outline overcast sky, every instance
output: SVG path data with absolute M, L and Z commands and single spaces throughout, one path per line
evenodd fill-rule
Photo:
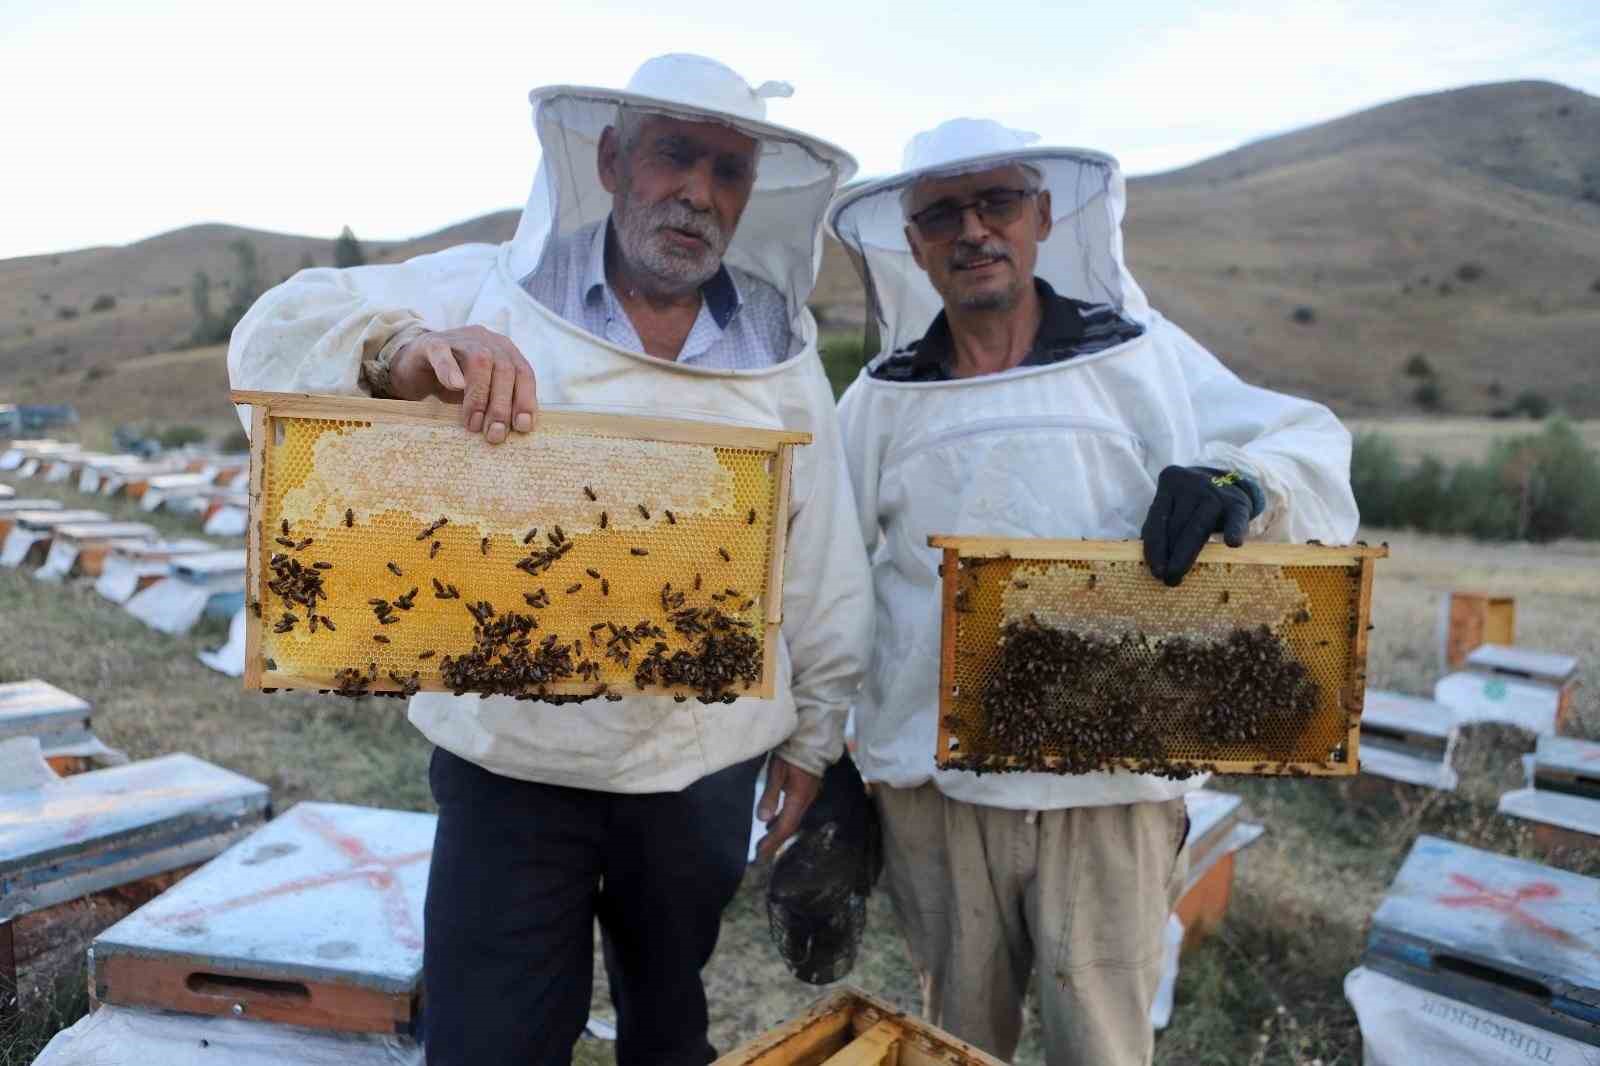
M 1411 94 L 1490 81 L 1545 78 L 1600 96 L 1600 3 L 1595 0 L 1277 0 L 1212 5 L 1193 0 L 1120 0 L 1116 3 L 764 2 L 556 2 L 342 3 L 337 0 L 148 3 L 5 0 L 0 5 L 0 257 L 126 242 L 204 220 L 330 237 L 347 223 L 363 238 L 401 238 L 524 201 L 537 156 L 526 92 L 548 83 L 622 85 L 643 58 L 666 51 L 698 51 L 726 62 L 752 82 L 790 80 L 797 94 L 769 105 L 771 119 L 823 135 L 857 154 L 865 174 L 894 169 L 908 135 L 955 115 L 988 116 L 1061 143 L 1109 150 L 1134 174 L 1184 165 L 1251 140 Z

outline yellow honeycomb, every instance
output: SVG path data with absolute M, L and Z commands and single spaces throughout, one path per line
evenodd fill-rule
M 441 659 L 472 650 L 475 622 L 466 605 L 487 600 L 500 615 L 512 610 L 538 619 L 535 641 L 554 633 L 564 645 L 580 640 L 601 670 L 596 678 L 548 685 L 550 694 L 590 693 L 601 683 L 621 693 L 636 691 L 632 672 L 642 651 L 624 668 L 590 637 L 592 626 L 607 622 L 630 627 L 644 619 L 664 629 L 668 654 L 694 645 L 672 628 L 661 603 L 664 584 L 686 594 L 685 605 L 712 606 L 749 622 L 767 663 L 769 581 L 778 499 L 780 451 L 656 441 L 546 428 L 493 447 L 447 423 L 373 423 L 273 416 L 262 451 L 261 538 L 251 589 L 261 606 L 257 642 L 263 687 L 335 688 L 341 669 L 378 673 L 371 689 L 394 691 L 415 672 L 421 689 L 442 690 Z M 286 603 L 267 588 L 274 552 L 293 557 L 306 567 L 320 561 L 326 598 L 315 612 L 335 623 L 312 630 L 300 605 Z M 574 548 L 536 577 L 516 567 L 558 527 Z M 381 624 L 369 600 L 393 601 L 417 589 L 411 610 L 391 610 L 394 624 Z M 289 632 L 273 631 L 286 610 L 301 617 Z M 433 581 L 459 590 L 459 599 L 437 597 Z M 536 608 L 525 601 L 543 588 L 550 605 Z M 448 522 L 421 540 L 417 535 L 441 518 Z
M 1316 710 L 1297 725 L 1283 724 L 1250 741 L 1233 743 L 1195 734 L 1192 716 L 1181 714 L 1181 694 L 1156 688 L 1154 706 L 1166 695 L 1174 708 L 1156 723 L 1171 763 L 1231 773 L 1355 773 L 1358 767 L 1352 729 L 1363 696 L 1365 661 L 1355 653 L 1368 619 L 1360 608 L 1361 564 L 1283 565 L 1198 562 L 1176 591 L 1154 580 L 1142 562 L 1070 559 L 1032 560 L 1017 557 L 965 559 L 953 567 L 954 552 L 945 553 L 944 581 L 958 583 L 953 603 L 945 617 L 946 658 L 953 667 L 953 683 L 943 688 L 937 762 L 944 767 L 982 770 L 1047 769 L 1063 753 L 1049 748 L 1019 754 L 989 737 L 982 695 L 1000 662 L 1002 627 L 1032 616 L 1046 625 L 1112 639 L 1131 633 L 1153 638 L 1140 659 L 1152 669 L 1156 662 L 1155 640 L 1176 635 L 1203 642 L 1220 639 L 1233 629 L 1268 625 L 1307 672 L 1318 689 Z M 1060 714 L 1069 714 L 1091 694 L 1060 694 Z

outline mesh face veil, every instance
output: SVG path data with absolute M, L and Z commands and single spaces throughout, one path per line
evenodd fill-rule
M 1142 324 L 1149 314 L 1144 296 L 1123 262 L 1120 225 L 1125 205 L 1124 180 L 1114 158 L 1083 149 L 1029 147 L 1038 139 L 1034 134 L 1008 129 L 988 120 L 956 119 L 917 136 L 907 145 L 901 173 L 852 185 L 840 194 L 829 210 L 829 229 L 845 245 L 862 276 L 867 295 L 869 329 L 875 325 L 882 354 L 898 350 L 921 337 L 942 307 L 942 300 L 914 260 L 904 232 L 910 191 L 922 179 L 979 172 L 1014 163 L 1022 166 L 1039 189 L 1050 191 L 1054 226 L 1050 237 L 1039 244 L 1036 274 L 1062 295 L 1110 306 Z
M 837 146 L 765 120 L 766 98 L 788 95 L 788 86 L 770 82 L 752 90 L 736 73 L 713 61 L 693 56 L 663 56 L 645 63 L 625 90 L 555 85 L 533 91 L 534 122 L 543 155 L 510 255 L 509 268 L 519 279 L 535 269 L 553 243 L 610 214 L 613 196 L 601 185 L 597 165 L 600 136 L 625 113 L 629 126 L 655 115 L 726 126 L 759 141 L 754 187 L 723 260 L 773 285 L 786 297 L 792 319 L 798 318 L 814 285 L 821 254 L 820 229 L 827 206 L 836 189 L 856 171 L 856 160 Z

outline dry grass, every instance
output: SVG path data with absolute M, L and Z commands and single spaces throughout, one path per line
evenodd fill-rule
M 1243 794 L 1268 833 L 1242 860 L 1232 913 L 1222 931 L 1185 960 L 1173 1024 L 1158 1040 L 1157 1063 L 1359 1063 L 1359 1036 L 1340 983 L 1359 958 L 1368 919 L 1416 833 L 1430 832 L 1494 850 L 1533 856 L 1528 836 L 1493 812 L 1498 792 L 1516 782 L 1515 759 L 1527 741 L 1502 729 L 1475 730 L 1457 756 L 1464 784 L 1455 796 L 1410 793 L 1367 805 L 1356 802 L 1343 782 L 1221 780 L 1215 787 Z M 271 784 L 277 811 L 308 798 L 428 810 L 424 770 L 428 747 L 406 723 L 398 700 L 345 701 L 300 694 L 252 695 L 194 661 L 193 652 L 221 633 L 174 638 L 151 632 L 83 587 L 46 586 L 11 570 L 0 575 L 0 678 L 44 677 L 95 702 L 97 732 L 137 758 L 185 750 Z M 1517 594 L 1519 636 L 1525 643 L 1583 656 L 1586 686 L 1579 698 L 1581 728 L 1600 736 L 1600 545 L 1498 546 L 1373 532 L 1368 539 L 1390 539 L 1395 557 L 1379 565 L 1371 677 L 1374 685 L 1425 694 L 1436 674 L 1433 620 L 1441 592 L 1468 584 Z M 704 975 L 711 995 L 713 1040 L 723 1050 L 795 1013 L 822 993 L 787 976 L 767 937 L 764 903 L 765 869 L 755 868 L 728 912 L 718 952 Z M 911 1009 L 918 1005 L 916 984 L 881 894 L 874 899 L 866 942 L 852 981 Z M 48 1035 L 83 1009 L 80 975 L 68 975 L 58 1000 L 0 1046 L 0 1066 L 25 1064 Z M 608 1045 L 585 1039 L 574 1061 L 590 1066 L 613 1062 Z M 1042 1063 L 1036 1027 L 1030 1025 L 1017 1063 Z M 602 1016 L 610 1010 L 598 951 L 593 1000 Z M 1571 868 L 1600 874 L 1600 859 L 1568 855 L 1554 860 Z

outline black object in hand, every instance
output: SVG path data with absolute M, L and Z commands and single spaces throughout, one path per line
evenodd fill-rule
M 1154 576 L 1172 588 L 1179 585 L 1212 533 L 1222 532 L 1226 545 L 1237 548 L 1243 543 L 1254 509 L 1252 496 L 1242 484 L 1241 474 L 1202 467 L 1183 467 L 1167 466 L 1159 475 L 1156 494 L 1141 531 L 1145 558 Z

